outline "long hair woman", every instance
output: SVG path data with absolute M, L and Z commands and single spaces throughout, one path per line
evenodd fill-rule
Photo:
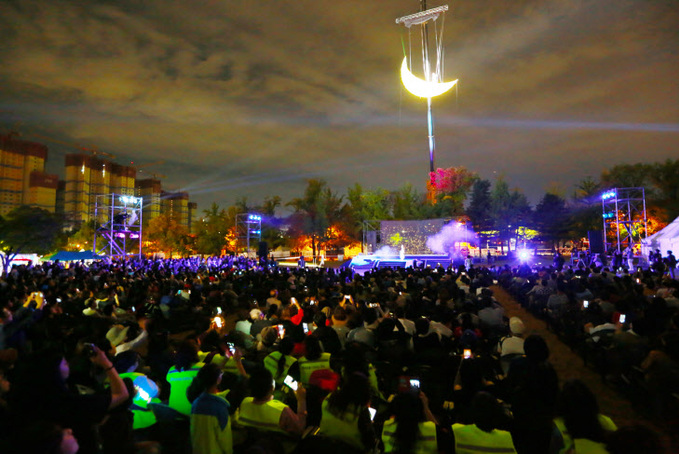
M 397 454 L 426 453 L 438 452 L 437 443 L 437 432 L 438 422 L 429 409 L 428 400 L 423 392 L 406 392 L 396 396 L 391 403 L 390 408 L 391 418 L 385 422 L 382 434 L 382 440 L 384 444 L 384 452 Z
M 368 407 L 370 400 L 370 386 L 368 377 L 361 373 L 355 372 L 343 378 L 340 387 L 328 396 L 322 404 L 322 415 L 320 425 L 319 434 L 329 438 L 337 440 L 362 451 L 375 449 L 375 437 Z

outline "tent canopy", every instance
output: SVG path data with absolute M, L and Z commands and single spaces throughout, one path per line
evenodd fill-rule
M 667 251 L 672 251 L 676 256 L 679 252 L 679 217 L 663 229 L 647 238 L 642 240 L 642 252 L 644 255 L 648 255 L 650 251 L 660 250 L 663 255 L 666 255 Z
M 96 254 L 92 251 L 73 252 L 71 251 L 61 251 L 49 257 L 49 260 L 54 261 L 58 260 L 61 261 L 70 261 L 91 260 L 95 260 L 103 258 L 102 256 Z

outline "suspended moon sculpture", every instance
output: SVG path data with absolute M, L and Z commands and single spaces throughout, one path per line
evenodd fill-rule
M 403 61 L 401 68 L 401 77 L 404 87 L 411 93 L 416 96 L 423 98 L 432 98 L 442 94 L 448 91 L 457 83 L 458 79 L 450 82 L 441 82 L 427 81 L 416 76 L 410 72 L 407 62 L 407 56 Z

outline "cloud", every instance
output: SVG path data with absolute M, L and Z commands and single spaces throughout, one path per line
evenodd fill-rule
M 168 163 L 157 172 L 168 174 L 167 184 L 194 189 L 201 202 L 234 200 L 241 193 L 259 199 L 273 192 L 267 181 L 277 181 L 275 192 L 293 196 L 310 176 L 321 176 L 340 191 L 357 181 L 366 186 L 398 187 L 406 180 L 423 189 L 428 168 L 425 103 L 404 93 L 398 79 L 402 39 L 408 43 L 408 31 L 393 20 L 417 9 L 416 2 L 401 0 L 386 2 L 308 0 L 244 3 L 231 0 L 66 1 L 8 0 L 0 4 L 0 61 L 11 63 L 0 66 L 0 126 L 7 128 L 21 120 L 25 135 L 35 131 L 76 143 L 94 144 L 127 160 L 144 161 L 167 158 Z M 678 144 L 679 104 L 675 65 L 679 32 L 679 12 L 668 2 L 657 0 L 541 0 L 453 2 L 445 20 L 446 78 L 460 78 L 458 98 L 452 92 L 434 100 L 438 163 L 442 166 L 463 165 L 489 179 L 499 171 L 536 198 L 545 183 L 557 180 L 570 186 L 584 171 L 595 176 L 602 168 L 644 153 L 650 159 L 674 158 Z M 54 145 L 49 160 L 58 159 L 67 149 Z M 579 151 L 586 150 L 565 167 L 562 160 Z

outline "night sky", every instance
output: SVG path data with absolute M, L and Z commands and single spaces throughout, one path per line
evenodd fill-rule
M 0 133 L 16 129 L 29 141 L 37 134 L 114 153 L 121 164 L 167 160 L 149 171 L 165 174 L 164 187 L 187 190 L 202 209 L 214 200 L 223 207 L 244 196 L 254 204 L 271 195 L 280 195 L 284 202 L 301 194 L 307 178 L 323 178 L 340 194 L 357 181 L 365 187 L 395 189 L 407 181 L 423 192 L 428 170 L 426 102 L 407 93 L 400 83 L 399 70 L 408 31 L 394 19 L 420 10 L 418 0 L 252 0 L 126 0 L 106 1 L 0 0 Z M 548 188 L 558 186 L 568 195 L 584 176 L 598 178 L 602 169 L 621 163 L 653 162 L 679 158 L 679 2 L 675 0 L 453 0 L 444 22 L 445 80 L 459 79 L 459 89 L 434 99 L 438 167 L 464 166 L 489 180 L 503 174 L 512 187 L 520 187 L 534 204 Z M 63 175 L 64 154 L 76 150 L 42 140 L 50 149 L 48 170 Z M 429 0 L 428 7 L 446 4 Z

